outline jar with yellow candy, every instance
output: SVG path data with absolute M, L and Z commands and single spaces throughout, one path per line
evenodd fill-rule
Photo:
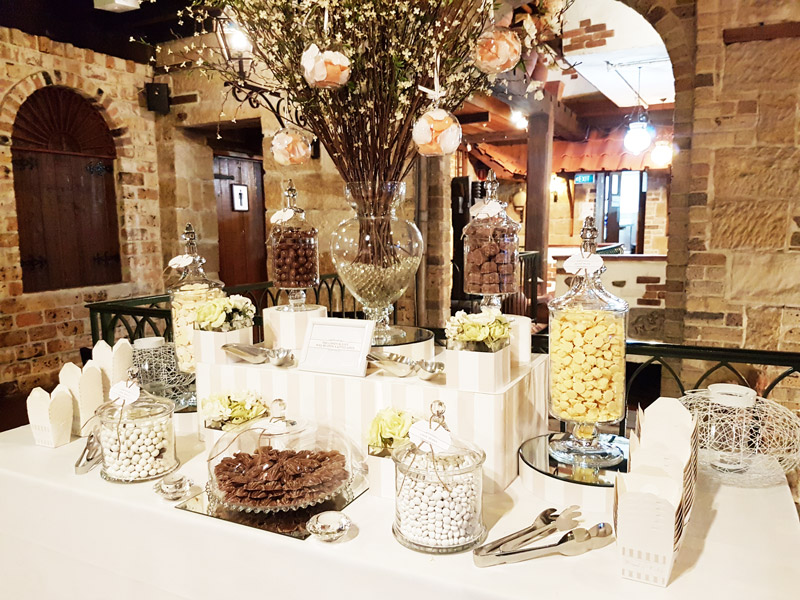
M 587 217 L 581 235 L 583 241 L 580 253 L 568 259 L 564 268 L 575 273 L 571 289 L 564 295 L 550 302 L 549 348 L 550 364 L 550 411 L 553 416 L 573 426 L 572 435 L 565 439 L 550 441 L 550 454 L 562 463 L 593 467 L 613 466 L 624 458 L 620 449 L 599 439 L 596 425 L 618 423 L 625 414 L 625 358 L 627 302 L 614 296 L 603 288 L 599 274 L 602 268 L 602 260 L 596 253 L 597 232 L 593 217 Z

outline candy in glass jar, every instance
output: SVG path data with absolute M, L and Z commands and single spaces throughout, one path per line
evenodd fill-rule
M 203 267 L 205 259 L 197 253 L 197 243 L 195 231 L 191 224 L 187 224 L 182 238 L 185 242 L 185 253 L 170 260 L 169 265 L 178 276 L 177 281 L 168 286 L 171 304 L 173 340 L 179 369 L 183 372 L 191 373 L 195 372 L 195 354 L 193 344 L 193 333 L 197 309 L 210 300 L 224 296 L 223 284 L 206 276 Z
M 113 386 L 110 393 L 112 400 L 97 409 L 96 414 L 99 419 L 99 438 L 102 449 L 102 465 L 101 476 L 106 480 L 118 482 L 135 482 L 160 478 L 176 469 L 179 465 L 176 453 L 173 414 L 175 405 L 171 400 L 153 395 L 139 387 L 136 375 L 132 373 L 128 379 Z
M 282 310 L 293 311 L 313 310 L 315 306 L 305 304 L 306 289 L 319 284 L 318 230 L 309 224 L 302 209 L 296 206 L 296 190 L 291 178 L 284 193 L 286 206 L 271 217 L 272 228 L 268 242 L 268 254 L 270 258 L 271 277 L 275 286 L 288 292 L 289 304 L 278 308 Z
M 476 204 L 470 209 L 472 220 L 465 226 L 463 233 L 465 274 L 464 279 L 464 293 L 483 296 L 481 305 L 500 308 L 502 296 L 518 292 L 519 287 L 518 234 L 520 226 L 509 217 L 505 210 L 506 204 L 498 199 L 498 183 L 494 172 L 490 171 L 486 184 L 487 196 L 485 200 Z
M 550 409 L 551 415 L 573 425 L 572 435 L 567 439 L 550 441 L 550 454 L 560 462 L 592 467 L 610 466 L 619 463 L 624 456 L 619 448 L 598 438 L 597 425 L 617 423 L 623 419 L 625 408 L 625 358 L 627 303 L 604 290 L 598 273 L 602 268 L 602 260 L 596 253 L 597 232 L 593 217 L 587 217 L 581 235 L 583 241 L 580 253 L 568 259 L 563 267 L 574 275 L 570 291 L 549 303 Z
M 413 424 L 409 432 L 410 442 L 395 449 L 392 454 L 396 469 L 396 508 L 393 532 L 397 540 L 405 546 L 418 551 L 433 553 L 447 553 L 463 551 L 476 545 L 484 539 L 486 531 L 482 518 L 482 466 L 486 455 L 480 448 L 451 436 L 444 421 L 444 404 L 436 400 L 431 406 L 433 415 L 430 421 L 421 421 Z

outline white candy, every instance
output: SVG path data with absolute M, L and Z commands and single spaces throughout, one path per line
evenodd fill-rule
M 195 372 L 195 356 L 193 344 L 193 333 L 197 309 L 208 301 L 225 295 L 220 288 L 211 288 L 204 284 L 189 284 L 174 292 L 171 300 L 173 336 L 175 350 L 179 368 L 185 372 Z
M 396 527 L 408 540 L 421 545 L 446 548 L 459 546 L 474 542 L 483 531 L 480 513 L 481 499 L 479 494 L 481 473 L 479 469 L 456 475 L 450 473 L 465 466 L 462 457 L 437 457 L 436 472 L 430 460 L 418 456 L 414 464 L 414 469 L 427 467 L 417 463 L 428 460 L 430 469 L 424 476 L 411 472 L 405 475 L 398 470 L 397 476 Z
M 174 450 L 174 443 L 172 438 L 171 423 L 157 422 L 140 424 L 125 423 L 118 427 L 113 423 L 104 423 L 101 428 L 100 437 L 103 453 L 104 470 L 110 476 L 118 479 L 133 480 L 154 477 L 166 472 L 175 465 Z M 161 455 L 165 458 L 156 458 Z

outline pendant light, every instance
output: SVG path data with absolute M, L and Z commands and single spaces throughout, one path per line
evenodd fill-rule
M 651 146 L 653 136 L 646 110 L 642 106 L 640 93 L 641 81 L 641 67 L 639 67 L 639 79 L 636 92 L 636 107 L 629 117 L 628 127 L 623 142 L 625 149 L 635 155 L 639 155 Z

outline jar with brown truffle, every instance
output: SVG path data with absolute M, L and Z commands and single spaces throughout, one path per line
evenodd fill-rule
M 310 310 L 314 307 L 305 304 L 307 288 L 315 286 L 319 283 L 318 230 L 307 221 L 303 210 L 296 206 L 297 193 L 291 178 L 284 193 L 285 206 L 271 217 L 272 229 L 267 244 L 272 283 L 277 287 L 288 292 L 289 303 L 278 309 L 292 311 Z
M 494 172 L 490 171 L 486 184 L 487 192 L 486 200 L 473 206 L 471 210 L 472 219 L 463 230 L 464 256 L 464 293 L 482 296 L 481 305 L 499 308 L 503 297 L 517 292 L 519 288 L 518 233 L 520 226 L 511 219 L 506 212 L 506 204 L 498 199 L 498 183 Z

